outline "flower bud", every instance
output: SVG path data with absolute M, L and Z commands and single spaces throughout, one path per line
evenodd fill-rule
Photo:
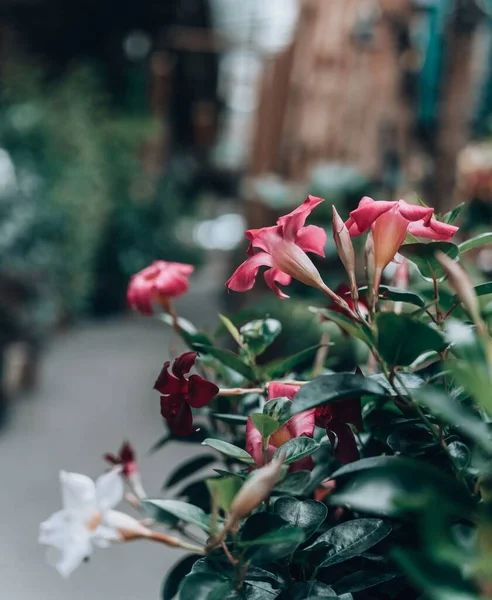
M 481 331 L 485 331 L 485 326 L 480 315 L 479 305 L 477 297 L 473 288 L 472 282 L 463 267 L 440 251 L 436 253 L 436 257 L 446 274 L 450 285 L 456 293 L 457 297 L 462 303 L 470 315 L 477 328 Z
M 358 298 L 358 289 L 355 274 L 355 254 L 349 231 L 344 222 L 339 215 L 334 205 L 332 206 L 333 220 L 333 236 L 338 253 L 341 260 L 348 275 L 350 284 L 351 295 L 354 302 L 356 302 Z
M 281 477 L 283 464 L 286 455 L 282 455 L 276 458 L 263 467 L 254 471 L 243 485 L 235 497 L 230 510 L 228 521 L 236 522 L 248 515 L 265 500 L 266 500 Z

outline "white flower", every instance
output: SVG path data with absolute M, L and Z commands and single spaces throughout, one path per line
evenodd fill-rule
M 126 514 L 112 510 L 123 498 L 124 486 L 121 476 L 121 466 L 99 477 L 94 483 L 88 476 L 60 471 L 60 478 L 63 508 L 40 525 L 39 543 L 51 546 L 48 552 L 48 559 L 57 569 L 63 577 L 68 577 L 92 551 L 94 547 L 106 548 L 113 542 L 119 542 L 131 537 L 147 536 L 150 532 L 136 520 Z

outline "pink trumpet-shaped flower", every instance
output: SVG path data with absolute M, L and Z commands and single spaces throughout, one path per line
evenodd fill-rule
M 131 308 L 146 316 L 154 313 L 153 305 L 161 305 L 164 309 L 168 310 L 170 298 L 181 296 L 188 291 L 189 285 L 188 278 L 194 270 L 193 265 L 173 262 L 155 261 L 150 265 L 131 277 L 127 291 L 127 301 Z
M 326 243 L 326 233 L 322 228 L 312 225 L 304 226 L 306 219 L 312 211 L 323 199 L 312 196 L 308 196 L 303 204 L 287 215 L 279 218 L 276 226 L 246 231 L 246 236 L 250 242 L 248 252 L 249 258 L 239 266 L 227 282 L 226 286 L 233 291 L 242 292 L 252 289 L 254 285 L 256 277 L 261 266 L 269 267 L 263 275 L 267 284 L 280 298 L 289 298 L 286 294 L 280 290 L 277 284 L 288 285 L 292 278 L 296 279 L 307 285 L 318 288 L 326 293 L 334 295 L 324 283 L 318 271 L 305 252 L 312 252 L 324 257 L 324 247 Z
M 286 442 L 292 439 L 302 436 L 312 437 L 314 432 L 315 420 L 315 409 L 311 409 L 296 415 L 271 435 L 266 453 L 268 460 L 271 460 L 275 451 Z M 263 441 L 260 433 L 254 425 L 250 417 L 247 422 L 246 431 L 246 449 L 254 459 L 259 468 L 265 464 L 263 449 L 262 445 Z M 268 400 L 280 397 L 286 397 L 292 401 L 300 386 L 284 384 L 280 382 L 272 382 L 268 388 Z M 311 470 L 313 467 L 312 457 L 308 456 L 297 461 L 290 465 L 290 470 L 292 471 L 304 469 Z
M 392 202 L 386 201 L 377 201 L 365 196 L 360 202 L 358 208 L 351 212 L 346 224 L 352 237 L 359 236 L 371 228 L 373 236 L 375 265 L 374 290 L 378 289 L 382 271 L 393 259 L 405 239 L 407 232 L 417 237 L 427 238 L 433 240 L 446 241 L 452 238 L 458 229 L 457 227 L 437 221 L 434 217 L 434 208 L 411 205 L 402 200 Z

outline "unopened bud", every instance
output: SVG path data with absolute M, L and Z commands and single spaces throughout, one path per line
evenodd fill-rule
M 264 501 L 268 498 L 281 476 L 282 472 L 282 468 L 285 458 L 282 454 L 282 456 L 275 458 L 269 463 L 253 472 L 236 495 L 233 502 L 228 516 L 235 521 L 242 519 L 248 515 Z
M 478 300 L 471 281 L 465 270 L 456 262 L 443 253 L 438 250 L 436 257 L 446 274 L 450 285 L 456 293 L 458 298 L 467 310 L 478 329 L 483 332 L 486 329 L 480 314 L 479 305 Z
M 376 274 L 375 253 L 372 231 L 369 231 L 366 241 L 365 248 L 365 260 L 366 272 L 368 283 L 368 299 L 369 307 L 374 310 L 378 295 L 380 281 L 382 273 L 380 268 Z
M 334 206 L 332 206 L 333 220 L 333 236 L 338 253 L 341 260 L 348 275 L 350 284 L 351 295 L 354 302 L 358 301 L 358 289 L 355 274 L 355 254 L 350 234 L 347 227 Z

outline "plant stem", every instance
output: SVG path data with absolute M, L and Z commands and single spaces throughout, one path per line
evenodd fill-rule
M 321 336 L 320 342 L 320 346 L 317 350 L 314 362 L 312 376 L 314 378 L 318 377 L 321 373 L 323 369 L 325 361 L 328 355 L 329 349 L 330 336 L 328 332 L 323 332 Z
M 266 389 L 262 388 L 221 388 L 217 394 L 217 396 L 238 396 L 245 395 L 251 393 L 264 393 Z

